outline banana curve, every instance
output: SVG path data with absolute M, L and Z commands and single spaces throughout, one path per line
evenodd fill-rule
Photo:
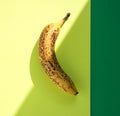
M 67 13 L 67 14 L 61 21 L 57 23 L 53 23 L 46 26 L 43 30 L 40 36 L 39 43 L 39 55 L 41 63 L 45 71 L 51 80 L 60 88 L 64 91 L 70 94 L 76 95 L 77 93 L 78 95 L 78 92 L 73 82 L 70 78 L 63 70 L 59 64 L 55 54 L 54 45 L 55 47 L 55 42 L 59 34 L 61 28 L 70 15 L 70 13 Z

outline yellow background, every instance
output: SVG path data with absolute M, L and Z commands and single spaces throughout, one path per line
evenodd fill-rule
M 90 31 L 89 26 L 89 22 L 90 18 L 89 13 L 90 6 L 88 0 L 63 0 L 59 1 L 51 0 L 52 1 L 46 0 L 5 0 L 0 2 L 0 116 L 41 116 L 64 116 L 68 115 L 71 116 L 75 115 L 84 116 L 90 116 L 90 53 L 90 37 L 89 33 Z M 39 65 L 37 57 L 37 47 L 36 43 L 39 37 L 40 33 L 45 25 L 59 20 L 64 17 L 67 12 L 71 12 L 71 15 L 69 19 L 63 27 L 57 41 L 56 46 L 56 53 L 59 61 L 64 70 L 69 74 L 76 84 L 79 91 L 79 95 L 75 96 L 71 96 L 66 94 L 58 89 L 49 81 Z M 40 72 L 40 78 L 38 76 Z

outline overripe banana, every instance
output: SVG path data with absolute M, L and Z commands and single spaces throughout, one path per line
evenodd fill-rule
M 78 94 L 78 92 L 73 82 L 70 78 L 63 70 L 59 64 L 56 57 L 55 52 L 55 42 L 59 33 L 60 29 L 63 25 L 66 20 L 67 20 L 70 15 L 70 13 L 66 13 L 68 14 L 61 20 L 57 23 L 53 23 L 46 26 L 43 30 L 40 36 L 39 43 L 39 55 L 41 63 L 45 71 L 53 82 L 60 88 L 66 92 L 74 95 Z

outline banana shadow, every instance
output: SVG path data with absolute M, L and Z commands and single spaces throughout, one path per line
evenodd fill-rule
M 79 111 L 79 107 L 81 103 L 79 99 L 79 98 L 82 93 L 83 97 L 90 96 L 89 92 L 90 90 L 90 61 L 90 31 L 89 22 L 90 18 L 89 13 L 89 7 L 90 9 L 89 3 L 87 3 L 83 10 L 79 15 L 77 19 L 73 25 L 71 29 L 64 39 L 62 43 L 56 52 L 57 58 L 61 66 L 74 82 L 79 91 L 79 95 L 75 97 L 70 95 L 65 94 L 55 86 L 47 76 L 42 68 L 40 64 L 38 53 L 38 40 L 36 43 L 34 47 L 31 55 L 30 64 L 30 70 L 31 78 L 34 84 L 34 86 L 17 112 L 15 116 L 39 116 L 41 115 L 46 116 L 50 115 L 55 116 L 65 116 L 69 114 L 71 116 L 76 115 L 74 114 L 78 115 Z M 89 112 L 85 112 L 83 116 L 87 116 Z M 87 106 L 83 106 L 84 109 L 89 106 L 89 102 L 88 105 L 86 102 Z

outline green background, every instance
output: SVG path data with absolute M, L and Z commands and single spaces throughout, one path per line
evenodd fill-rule
M 92 0 L 91 3 L 91 116 L 120 116 L 120 1 L 118 0 Z
M 90 4 L 88 0 L 61 0 L 59 1 L 53 0 L 5 0 L 0 3 L 0 65 L 0 116 L 65 116 L 67 115 L 71 116 L 75 115 L 84 116 L 90 116 Z M 62 28 L 56 44 L 56 51 L 57 57 L 61 65 L 65 71 L 72 79 L 75 83 L 80 93 L 76 97 L 65 93 L 57 88 L 50 80 L 41 68 L 38 56 L 38 48 L 37 41 L 43 28 L 49 23 L 56 22 L 60 20 L 65 16 L 68 11 L 72 14 L 69 19 Z
M 53 0 L 33 0 L 5 0 L 0 2 L 0 116 L 18 116 L 49 115 L 75 115 L 90 116 L 90 85 L 89 81 L 90 73 L 89 62 L 90 56 L 89 52 L 90 48 L 89 39 L 89 13 L 90 5 L 87 0 L 61 0 L 60 2 Z M 119 106 L 120 108 L 120 86 L 119 84 L 120 80 L 120 44 L 120 25 L 119 0 L 91 0 L 91 116 L 120 116 Z M 63 93 L 59 90 L 51 83 L 49 79 L 45 78 L 39 78 L 38 75 L 47 77 L 44 73 L 40 73 L 41 68 L 39 64 L 37 53 L 37 47 L 36 43 L 42 29 L 46 24 L 57 21 L 66 14 L 68 11 L 72 14 L 70 18 L 63 27 L 59 36 L 56 46 L 57 56 L 61 65 L 64 69 L 73 79 L 76 85 L 80 92 L 80 94 L 75 97 L 67 95 Z

